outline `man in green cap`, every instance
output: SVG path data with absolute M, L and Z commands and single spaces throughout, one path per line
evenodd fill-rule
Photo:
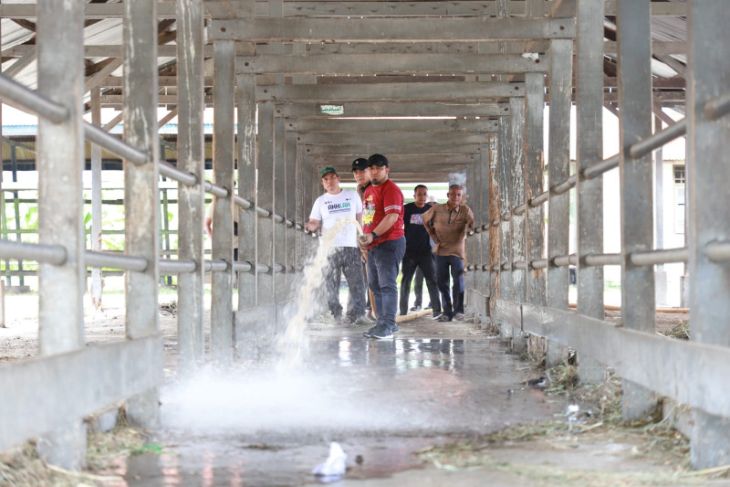
M 365 286 L 362 273 L 357 227 L 362 215 L 362 202 L 360 197 L 354 190 L 348 190 L 340 188 L 340 179 L 335 169 L 331 166 L 326 166 L 320 170 L 321 181 L 325 191 L 314 203 L 306 228 L 312 232 L 322 229 L 323 237 L 319 244 L 331 246 L 328 255 L 328 263 L 325 273 L 325 284 L 328 308 L 336 320 L 341 321 L 343 309 L 339 301 L 340 274 L 344 274 L 348 284 L 352 305 L 348 311 L 347 322 L 357 324 L 367 324 L 369 320 L 365 319 Z

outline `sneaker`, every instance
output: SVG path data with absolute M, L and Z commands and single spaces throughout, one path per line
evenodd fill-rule
M 400 331 L 400 327 L 396 324 L 395 323 L 391 329 L 391 331 L 394 333 Z
M 452 320 L 453 319 L 449 316 L 445 314 L 443 314 L 435 321 L 442 322 L 451 322 Z
M 457 321 L 464 321 L 465 317 L 463 313 L 456 313 L 453 318 Z
M 372 334 L 375 332 L 380 330 L 380 327 L 376 325 L 367 330 L 368 331 L 363 332 L 363 336 L 366 338 L 372 338 Z
M 376 329 L 370 334 L 370 338 L 373 338 L 379 340 L 392 339 L 394 331 L 383 327 L 376 327 Z
M 420 305 L 416 305 L 410 308 L 411 313 L 412 312 L 419 311 L 422 309 Z
M 434 313 L 431 318 L 432 320 L 437 321 L 443 316 L 443 314 L 439 312 L 440 313 Z

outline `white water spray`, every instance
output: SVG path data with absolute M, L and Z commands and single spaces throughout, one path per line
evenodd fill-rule
M 294 303 L 288 307 L 284 314 L 287 318 L 287 328 L 277 341 L 277 349 L 279 357 L 278 364 L 279 369 L 287 369 L 299 365 L 306 354 L 308 343 L 305 333 L 307 320 L 312 318 L 316 309 L 318 300 L 315 291 L 319 288 L 323 278 L 323 271 L 328 263 L 328 257 L 333 248 L 334 242 L 338 234 L 347 225 L 356 225 L 358 236 L 362 234 L 362 227 L 356 219 L 340 219 L 329 229 L 322 234 L 316 253 L 304 266 L 302 280 L 296 284 L 299 289 Z

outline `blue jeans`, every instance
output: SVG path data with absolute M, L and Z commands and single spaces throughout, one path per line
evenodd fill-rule
M 460 257 L 454 256 L 437 256 L 437 282 L 439 290 L 441 294 L 442 308 L 444 314 L 450 317 L 457 313 L 464 313 L 464 262 Z M 453 288 L 449 289 L 449 273 L 453 281 Z M 453 306 L 451 293 L 453 289 Z
M 368 276 L 369 286 L 374 296 L 377 315 L 377 325 L 390 330 L 394 330 L 398 303 L 398 292 L 396 279 L 399 271 L 399 264 L 403 258 L 405 251 L 405 237 L 399 239 L 387 241 L 370 249 L 368 256 Z

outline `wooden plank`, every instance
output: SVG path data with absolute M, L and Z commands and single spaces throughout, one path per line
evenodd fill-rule
M 221 20 L 213 21 L 208 28 L 208 40 L 234 40 L 252 42 L 351 42 L 365 41 L 374 42 L 467 41 L 572 38 L 575 32 L 574 20 L 570 18 L 523 19 L 519 18 L 494 19 L 490 18 L 380 18 L 373 19 L 345 18 L 333 23 L 330 19 L 314 18 L 257 18 L 253 19 Z

